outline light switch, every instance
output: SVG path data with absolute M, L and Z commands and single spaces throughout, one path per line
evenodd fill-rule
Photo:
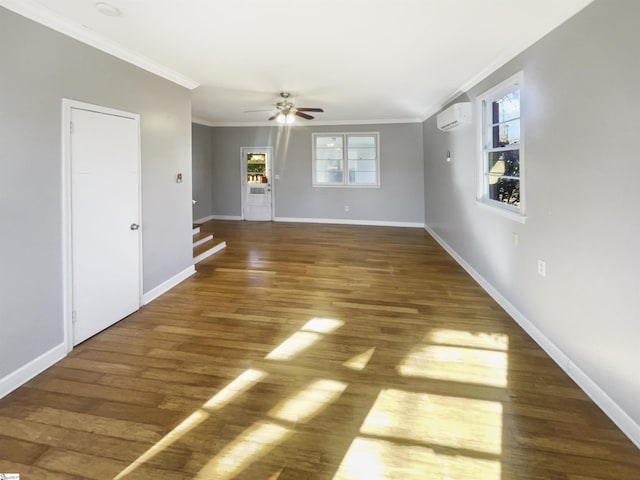
M 176 177 L 176 182 L 178 183 L 182 183 L 183 177 L 182 178 L 182 173 L 178 173 Z

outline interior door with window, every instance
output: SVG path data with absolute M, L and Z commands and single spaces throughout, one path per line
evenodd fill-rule
M 254 147 L 242 147 L 242 180 L 243 202 L 243 219 L 253 221 L 272 221 L 272 186 L 271 179 L 272 147 L 266 147 L 256 148 Z

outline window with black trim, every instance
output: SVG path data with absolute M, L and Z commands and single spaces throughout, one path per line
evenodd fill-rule
M 338 187 L 349 186 L 376 187 L 380 185 L 379 178 L 379 133 L 321 133 L 313 134 L 313 186 L 333 186 Z

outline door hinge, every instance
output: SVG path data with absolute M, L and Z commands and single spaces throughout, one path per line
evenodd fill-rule
M 77 315 L 76 311 L 72 311 L 72 322 L 74 325 L 77 321 Z

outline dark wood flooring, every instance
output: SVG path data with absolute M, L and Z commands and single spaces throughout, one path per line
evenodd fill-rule
M 640 480 L 640 451 L 521 329 L 422 229 L 220 221 L 208 225 L 229 247 L 199 264 L 197 274 L 129 317 L 80 345 L 65 359 L 0 401 L 0 472 L 20 472 L 22 479 L 286 479 L 621 480 Z

